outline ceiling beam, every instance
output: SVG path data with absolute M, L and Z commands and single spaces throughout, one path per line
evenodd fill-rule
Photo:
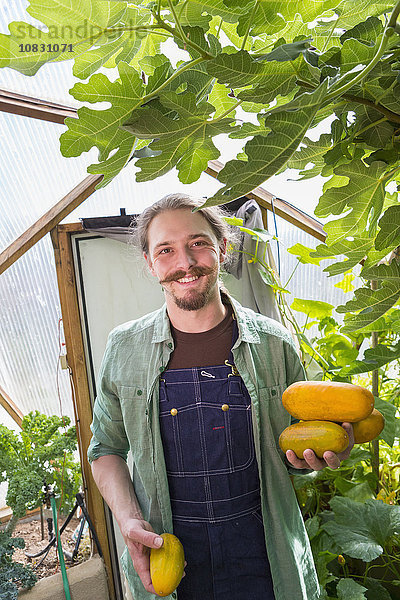
M 20 236 L 5 249 L 0 255 L 0 274 L 1 274 L 45 235 L 50 232 L 53 228 L 94 192 L 96 185 L 102 180 L 103 176 L 97 174 L 88 176 L 41 217 Z
M 44 101 L 37 98 L 31 97 L 0 89 L 0 111 L 57 123 L 64 124 L 65 117 L 70 117 L 77 118 L 77 109 L 63 105 L 48 101 Z
M 21 427 L 24 415 L 22 412 L 1 387 L 0 388 L 0 404 L 18 425 Z

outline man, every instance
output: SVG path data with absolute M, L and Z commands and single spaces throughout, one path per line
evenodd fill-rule
M 309 449 L 300 460 L 289 450 L 285 458 L 277 445 L 280 432 L 290 424 L 290 417 L 281 404 L 281 395 L 289 384 L 306 378 L 288 331 L 278 323 L 243 307 L 227 295 L 219 284 L 220 268 L 226 257 L 228 230 L 217 208 L 194 210 L 202 203 L 182 194 L 165 196 L 142 213 L 137 224 L 137 236 L 150 271 L 162 285 L 166 303 L 160 310 L 120 326 L 110 334 L 100 373 L 92 428 L 93 436 L 88 455 L 97 486 L 116 518 L 127 547 L 121 560 L 134 600 L 143 600 L 155 597 L 149 570 L 149 549 L 162 545 L 161 532 L 174 532 L 183 543 L 187 563 L 186 574 L 177 590 L 177 600 L 317 600 L 319 590 L 308 540 L 288 470 L 335 468 L 348 456 L 352 443 L 343 455 L 326 452 L 322 461 Z M 132 478 L 125 460 L 130 449 L 133 459 Z M 343 424 L 351 437 L 351 424 Z

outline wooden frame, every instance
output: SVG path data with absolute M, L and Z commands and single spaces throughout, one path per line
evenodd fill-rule
M 88 510 L 95 527 L 103 553 L 108 579 L 109 592 L 111 600 L 115 600 L 115 587 L 106 522 L 104 502 L 93 479 L 86 453 L 91 437 L 90 425 L 92 420 L 92 411 L 89 390 L 88 375 L 82 333 L 82 326 L 79 309 L 75 273 L 73 262 L 71 235 L 83 230 L 81 224 L 60 225 L 50 232 L 54 250 L 64 332 L 67 351 L 67 362 L 70 369 L 74 388 L 74 408 L 85 498 Z

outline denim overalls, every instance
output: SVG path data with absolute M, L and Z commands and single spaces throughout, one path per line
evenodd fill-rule
M 234 365 L 232 350 L 229 359 L 222 365 L 199 368 L 172 369 L 164 372 L 160 381 L 160 424 L 170 492 L 174 531 L 183 544 L 187 563 L 186 574 L 178 588 L 178 600 L 274 600 L 272 581 L 266 552 L 260 502 L 260 486 L 253 439 L 250 396 Z M 238 335 L 237 323 L 234 319 L 232 347 Z

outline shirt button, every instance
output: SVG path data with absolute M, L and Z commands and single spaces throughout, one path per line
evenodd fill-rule
M 276 395 L 277 391 L 274 389 L 271 390 L 271 394 L 272 396 Z
M 172 416 L 176 416 L 178 412 L 176 408 L 172 408 L 170 412 Z
M 162 365 L 159 369 L 160 372 L 163 372 L 164 368 Z
M 226 412 L 227 411 L 229 410 L 229 405 L 227 404 L 223 404 L 221 408 L 222 410 Z
M 172 349 L 173 345 L 171 342 L 167 344 L 168 348 Z
M 138 391 L 137 389 L 137 395 L 139 395 L 139 396 L 143 394 L 143 392 L 140 388 Z

